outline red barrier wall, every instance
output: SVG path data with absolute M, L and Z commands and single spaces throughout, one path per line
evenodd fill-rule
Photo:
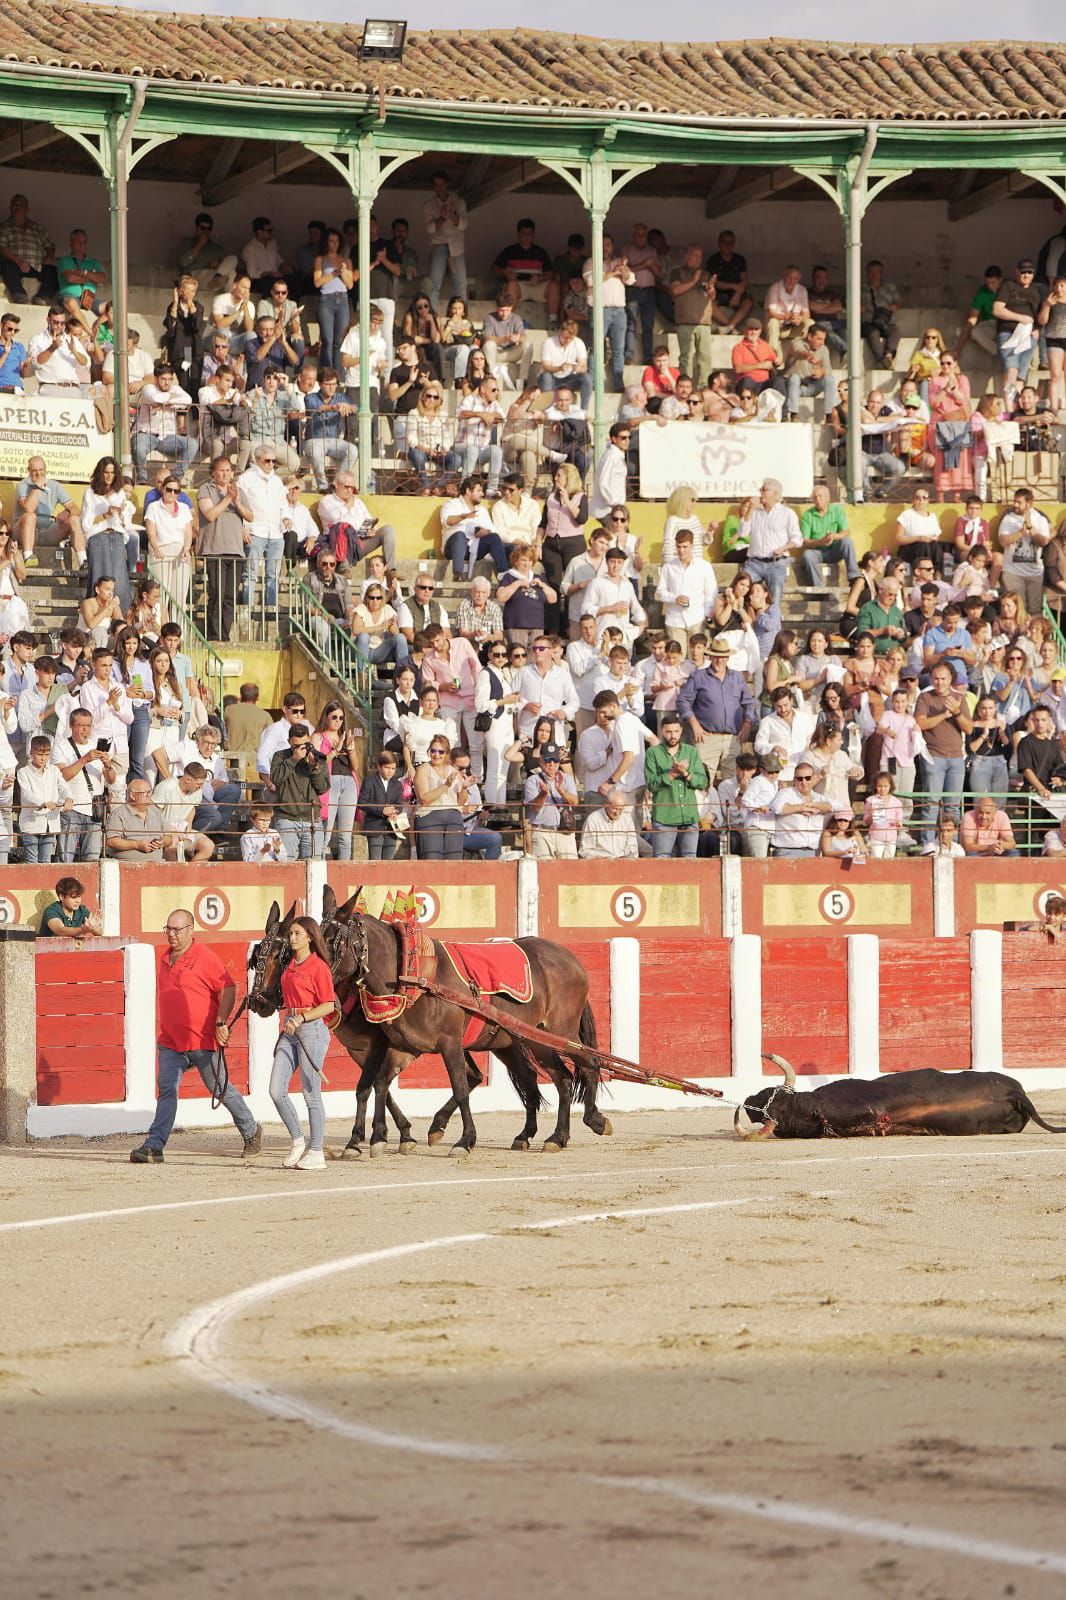
M 124 990 L 124 959 L 122 951 L 51 951 L 40 945 L 36 953 L 37 1019 L 37 1100 L 40 1105 L 81 1104 L 125 1100 Z
M 772 938 L 790 934 L 831 936 L 846 933 L 873 932 L 889 938 L 895 933 L 924 937 L 933 935 L 932 860 L 875 861 L 864 867 L 827 859 L 744 860 L 742 899 L 744 931 Z
M 1066 1061 L 1066 950 L 1059 944 L 1051 946 L 1041 933 L 1006 934 L 1003 941 L 1003 979 L 1002 1006 L 1004 1067 L 1006 1071 L 1044 1067 L 1061 1067 Z
M 1005 922 L 1019 922 L 1037 919 L 1042 915 L 1044 901 L 1049 893 L 1066 894 L 1066 859 L 1033 857 L 1017 859 L 969 859 L 955 861 L 955 920 L 957 934 L 984 927 L 1001 928 Z
M 169 913 L 178 908 L 188 910 L 194 917 L 197 938 L 232 942 L 235 938 L 256 939 L 262 935 L 271 903 L 277 899 L 283 913 L 294 900 L 303 900 L 306 893 L 306 865 L 275 865 L 266 870 L 254 863 L 224 863 L 200 871 L 192 864 L 147 864 L 139 867 L 121 866 L 120 910 L 122 933 L 159 943 L 163 941 L 162 929 Z
M 550 861 L 538 862 L 540 930 L 543 936 L 570 945 L 578 939 L 607 939 L 620 935 L 691 940 L 694 936 L 720 937 L 722 924 L 720 866 L 716 860 L 683 862 L 643 860 L 625 863 L 607 862 Z
M 904 939 L 882 941 L 880 973 L 880 1064 L 882 1072 L 930 1068 L 959 1070 L 971 1067 L 970 955 L 967 937 L 958 937 L 915 945 Z
M 640 1063 L 646 1070 L 670 1072 L 693 1078 L 728 1076 L 731 1070 L 731 1038 L 729 941 L 722 939 L 645 938 L 641 939 Z
M 422 925 L 436 937 L 462 937 L 472 941 L 494 937 L 515 937 L 517 930 L 517 862 L 428 862 L 409 861 L 390 863 L 329 863 L 326 879 L 341 904 L 362 886 L 371 913 L 378 915 L 387 892 L 415 887 Z
M 74 876 L 83 884 L 85 891 L 84 903 L 90 911 L 99 908 L 99 868 L 95 865 L 81 864 L 70 867 L 56 863 L 47 867 L 7 865 L 0 872 L 0 926 L 23 925 L 39 930 L 41 912 L 56 899 L 54 884 L 63 876 Z
M 765 940 L 762 946 L 762 1007 L 764 1051 L 783 1054 L 800 1074 L 845 1074 L 848 1070 L 847 939 L 835 938 Z

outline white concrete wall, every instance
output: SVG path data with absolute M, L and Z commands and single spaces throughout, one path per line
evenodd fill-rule
M 1008 267 L 1023 253 L 1035 255 L 1043 241 L 1062 226 L 1050 195 L 1005 202 L 958 223 L 949 222 L 944 202 L 893 201 L 891 189 L 871 207 L 863 227 L 867 257 L 881 255 L 901 288 L 912 300 L 921 292 L 929 304 L 956 303 L 964 291 L 976 287 L 986 264 L 996 260 Z M 701 200 L 631 198 L 622 193 L 607 223 L 624 239 L 636 219 L 662 227 L 673 244 L 696 240 L 710 248 L 721 227 L 733 226 L 755 282 L 771 282 L 787 259 L 794 258 L 805 270 L 823 260 L 837 279 L 843 279 L 843 239 L 840 218 L 828 200 L 765 202 L 707 221 Z M 250 236 L 250 219 L 259 212 L 272 217 L 282 249 L 292 251 L 304 242 L 306 220 L 314 215 L 339 225 L 354 209 L 343 188 L 306 187 L 296 180 L 251 189 L 246 196 L 212 209 L 218 238 L 227 248 L 240 249 Z M 563 249 L 569 231 L 590 232 L 577 197 L 517 195 L 503 196 L 470 216 L 468 267 L 483 276 L 500 247 L 514 238 L 516 220 L 527 213 L 537 219 L 543 245 L 553 254 Z M 107 193 L 102 180 L 8 168 L 7 195 L 23 189 L 30 196 L 32 213 L 62 244 L 73 225 L 87 227 L 92 251 L 106 257 L 108 249 Z M 130 184 L 130 248 L 136 282 L 136 264 L 165 265 L 202 204 L 195 186 L 134 180 Z M 395 215 L 409 216 L 414 244 L 424 261 L 427 244 L 420 220 L 425 193 L 387 188 L 377 208 L 385 231 Z

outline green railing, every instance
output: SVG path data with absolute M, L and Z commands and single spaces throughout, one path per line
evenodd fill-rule
M 1054 640 L 1056 645 L 1058 661 L 1060 665 L 1066 665 L 1066 634 L 1063 633 L 1061 625 L 1061 616 L 1045 599 L 1043 603 L 1043 615 L 1050 623 Z
M 373 670 L 366 658 L 359 653 L 351 636 L 325 609 L 306 585 L 290 570 L 288 622 L 293 633 L 299 636 L 322 665 L 324 672 L 344 690 L 363 715 L 368 732 L 371 726 L 371 709 Z
M 1039 795 L 1028 789 L 1014 789 L 1001 794 L 984 791 L 964 791 L 958 795 L 932 797 L 922 792 L 897 791 L 897 798 L 913 808 L 904 821 L 901 836 L 912 848 L 917 846 L 916 834 L 936 830 L 945 815 L 953 815 L 959 827 L 959 840 L 961 844 L 961 821 L 964 814 L 972 809 L 980 798 L 993 798 L 998 810 L 1003 811 L 1010 821 L 1017 849 L 1025 855 L 1041 854 L 1044 835 L 1056 824 L 1056 819 L 1048 811 Z M 865 801 L 855 801 L 853 807 L 857 820 L 861 823 Z
M 223 703 L 225 673 L 223 660 L 208 641 L 195 621 L 191 604 L 192 588 L 186 601 L 182 601 L 160 577 L 149 556 L 147 569 L 160 585 L 168 618 L 180 624 L 182 631 L 182 647 L 192 662 L 195 677 L 208 687 L 213 697 L 216 710 L 221 714 Z

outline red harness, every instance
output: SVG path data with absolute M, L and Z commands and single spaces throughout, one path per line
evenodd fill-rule
M 424 993 L 420 982 L 431 975 L 429 969 L 435 969 L 435 956 L 431 939 L 416 925 L 405 921 L 395 924 L 399 931 L 401 946 L 401 960 L 397 993 L 377 997 L 361 987 L 358 992 L 366 1020 L 378 1025 L 395 1021 Z

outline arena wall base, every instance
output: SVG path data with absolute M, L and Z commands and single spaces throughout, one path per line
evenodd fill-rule
M 36 1099 L 37 1086 L 36 987 L 35 960 L 36 941 L 32 930 L 15 927 L 0 929 L 0 1144 L 24 1144 L 27 1139 L 29 1117 Z

